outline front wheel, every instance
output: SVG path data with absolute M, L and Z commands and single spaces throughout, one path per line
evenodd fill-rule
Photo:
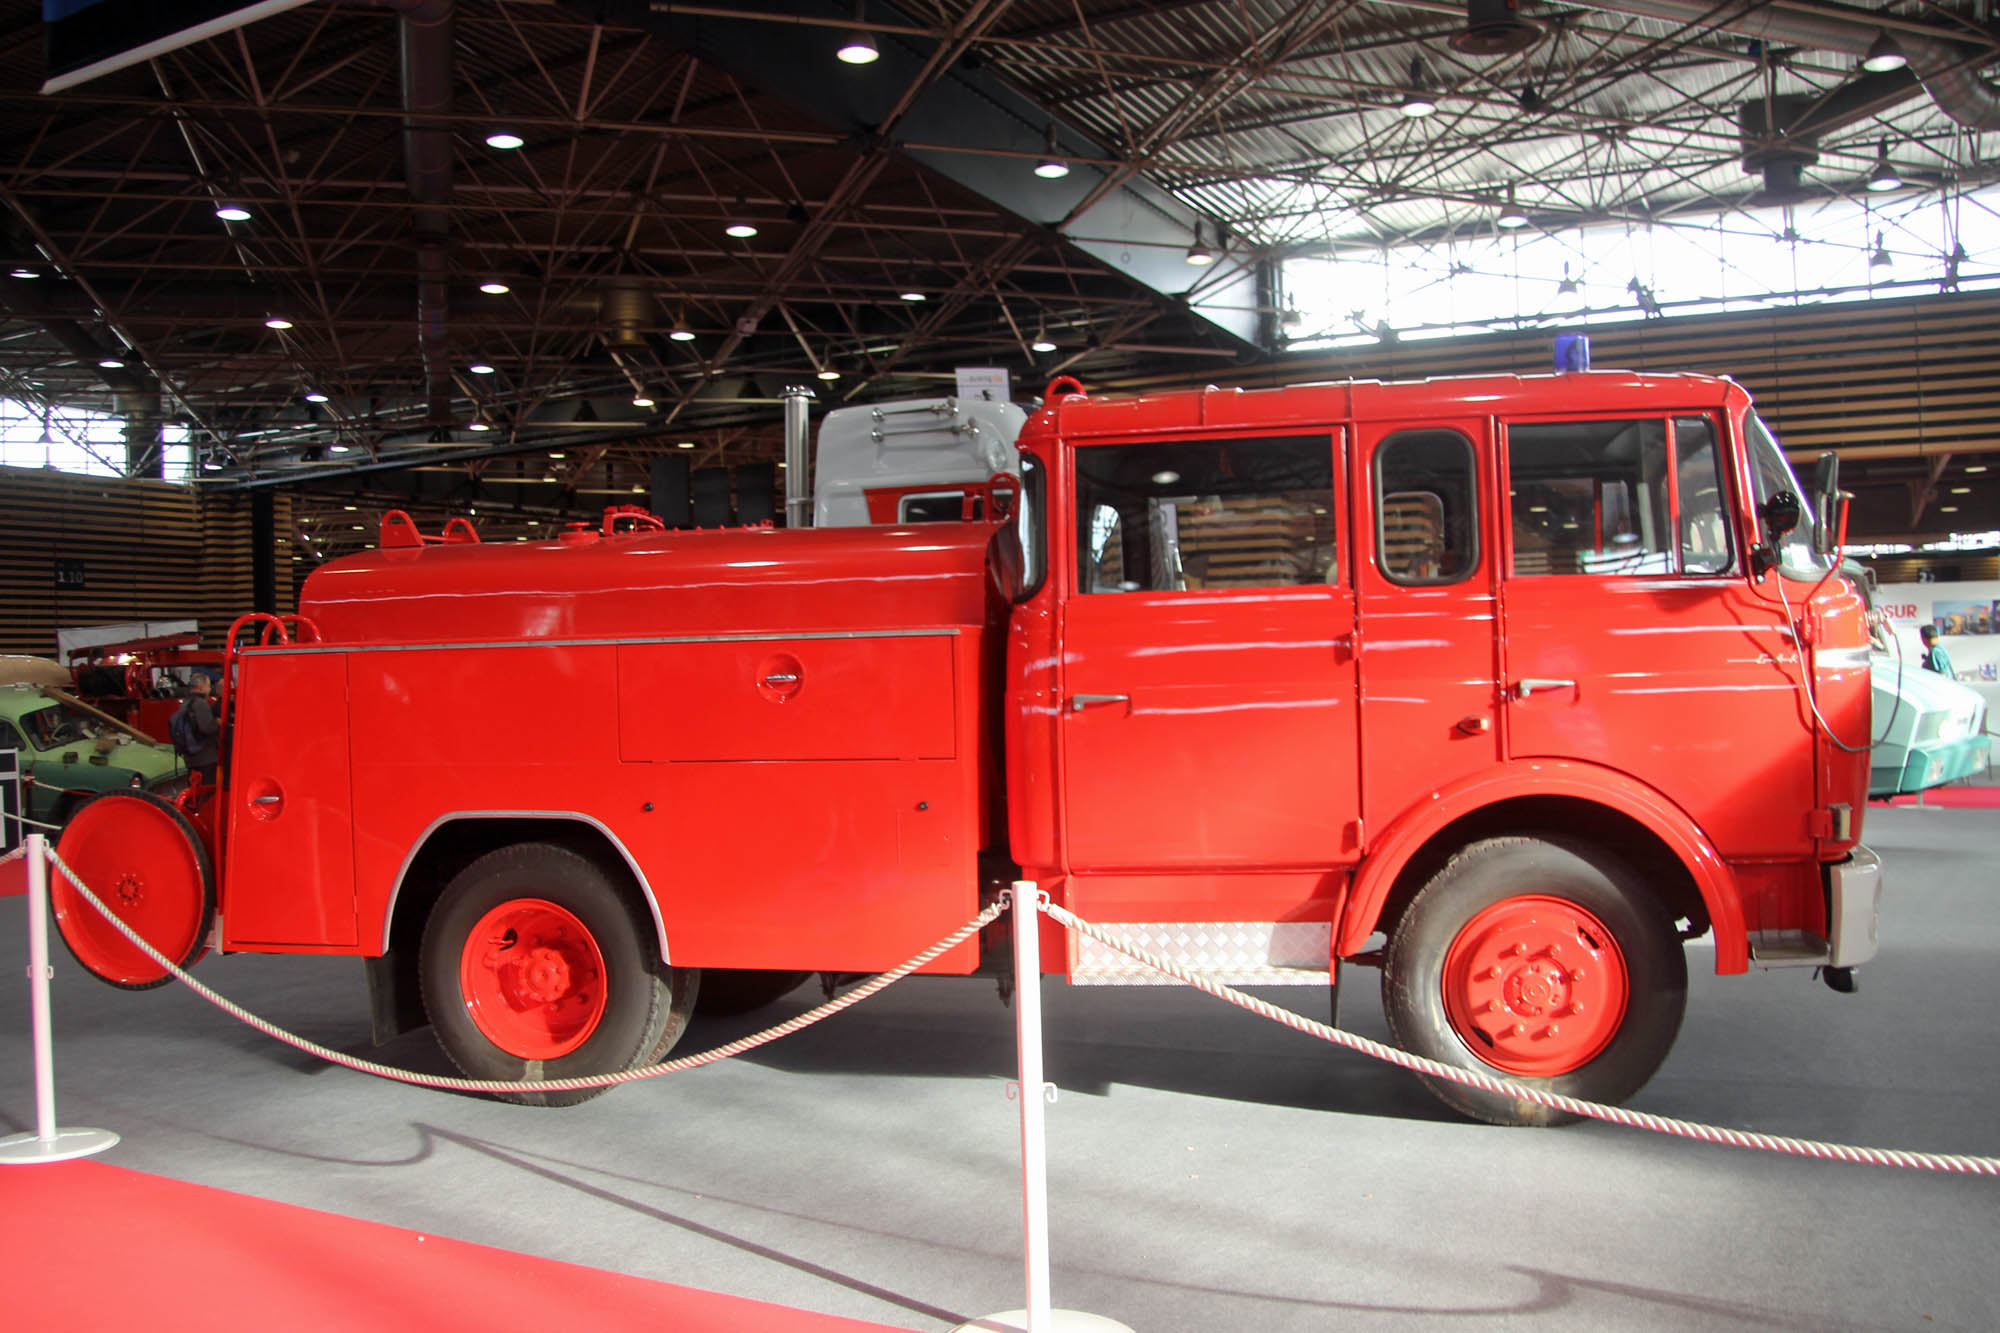
M 500 848 L 471 863 L 447 885 L 426 922 L 420 956 L 423 1002 L 441 1044 L 456 1066 L 470 1078 L 507 1081 L 562 1079 L 615 1072 L 657 1063 L 680 1037 L 693 1006 L 700 973 L 661 964 L 651 930 L 615 882 L 587 858 L 553 844 L 530 843 Z M 550 1092 L 533 1089 L 497 1095 L 525 1105 L 571 1105 L 588 1099 L 604 1089 Z
M 1635 871 L 1601 849 L 1564 840 L 1511 837 L 1476 842 L 1451 859 L 1420 891 L 1395 927 L 1384 959 L 1384 1003 L 1391 1032 L 1402 1049 L 1431 1059 L 1585 1100 L 1617 1105 L 1638 1090 L 1665 1060 L 1678 1031 L 1685 1005 L 1686 963 L 1671 923 Z M 1497 1124 L 1553 1125 L 1578 1118 L 1526 1101 L 1427 1076 L 1424 1080 L 1441 1100 L 1476 1118 Z

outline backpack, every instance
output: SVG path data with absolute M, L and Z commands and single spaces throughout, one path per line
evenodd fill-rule
M 201 739 L 193 718 L 190 705 L 185 703 L 171 715 L 168 728 L 171 740 L 177 752 L 184 757 L 192 757 L 201 747 Z

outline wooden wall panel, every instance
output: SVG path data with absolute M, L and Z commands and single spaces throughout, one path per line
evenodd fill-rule
M 250 499 L 246 496 L 197 493 L 191 486 L 155 481 L 83 477 L 43 470 L 0 468 L 0 653 L 54 655 L 58 628 L 142 620 L 197 618 L 206 644 L 217 647 L 231 620 L 252 608 Z M 294 598 L 290 540 L 282 535 L 275 553 L 279 611 L 292 610 Z M 279 496 L 277 532 L 289 534 L 291 499 Z M 58 561 L 69 578 L 58 580 Z

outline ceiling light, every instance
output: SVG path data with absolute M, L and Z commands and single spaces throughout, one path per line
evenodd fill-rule
M 495 369 L 492 365 L 482 362 L 473 362 L 467 368 L 470 373 L 478 375 L 489 375 L 495 373 Z
M 114 357 L 107 357 L 99 360 L 98 365 L 101 369 L 112 370 L 120 370 L 125 368 L 125 361 Z
M 505 282 L 497 280 L 489 280 L 480 284 L 479 290 L 483 293 L 491 295 L 501 295 L 509 293 L 511 289 L 510 285 Z
M 1050 353 L 1057 350 L 1057 344 L 1050 340 L 1045 333 L 1038 332 L 1037 336 L 1030 346 L 1032 351 L 1038 353 Z
M 850 65 L 864 65 L 874 63 L 879 57 L 879 50 L 874 36 L 869 32 L 857 31 L 849 34 L 836 53 L 839 60 Z
M 328 452 L 332 454 L 344 454 L 350 452 L 351 446 L 343 444 L 337 444 L 329 447 Z
M 40 275 L 38 271 L 24 266 L 17 266 L 10 271 L 11 276 L 18 279 L 37 279 Z
M 1515 203 L 1513 185 L 1508 185 L 1506 202 L 1495 219 L 1496 226 L 1508 229 L 1516 229 L 1526 226 L 1529 220 L 1527 215 Z
M 1988 470 L 1986 465 L 1981 464 L 1967 465 L 1964 470 L 1968 474 L 1977 474 L 1982 473 Z
M 485 139 L 486 144 L 493 148 L 503 150 L 515 150 L 524 146 L 525 140 L 519 135 L 510 131 L 497 130 L 488 134 Z
M 1900 188 L 1905 183 L 1889 162 L 1886 138 L 1879 142 L 1877 162 L 1866 179 L 1865 188 L 1872 192 L 1884 192 Z
M 927 298 L 926 294 L 920 291 L 907 291 L 900 294 L 901 301 L 916 303 L 925 301 Z
M 1203 243 L 1200 221 L 1195 224 L 1194 240 L 1184 257 L 1186 263 L 1195 266 L 1206 266 L 1215 262 L 1216 254 Z
M 642 394 L 633 396 L 632 405 L 639 408 L 649 408 L 655 405 L 655 400 Z
M 266 327 L 275 330 L 285 330 L 293 327 L 293 322 L 281 316 L 272 316 L 263 321 Z
M 1908 64 L 1907 57 L 1885 30 L 1879 30 L 1868 51 L 1860 61 L 1860 68 L 1872 73 L 1888 72 L 1903 68 Z
M 1870 268 L 1890 267 L 1894 261 L 1884 245 L 1884 234 L 1878 230 L 1875 240 L 1875 248 L 1870 260 Z
M 1557 289 L 1559 295 L 1574 295 L 1579 293 L 1581 285 L 1571 276 L 1570 265 L 1566 260 L 1563 267 L 1563 277 Z
M 1034 173 L 1039 177 L 1052 180 L 1066 177 L 1070 170 L 1069 163 L 1057 152 L 1055 126 L 1051 123 L 1046 127 L 1045 140 L 1045 154 L 1034 168 Z
M 696 335 L 682 323 L 677 322 L 670 330 L 667 336 L 673 341 L 680 342 L 694 341 Z
M 1180 480 L 1180 475 L 1177 471 L 1169 470 L 1163 470 L 1152 474 L 1151 480 L 1154 484 L 1162 486 L 1172 485 Z
M 230 222 L 241 222 L 250 220 L 252 216 L 251 212 L 239 205 L 226 203 L 217 206 L 214 211 L 216 217 L 222 220 Z
M 817 371 L 817 378 L 823 381 L 834 381 L 840 379 L 840 372 L 831 368 L 825 368 Z
M 347 512 L 355 512 L 358 510 L 358 506 L 350 504 L 346 505 L 343 505 L 343 510 Z
M 1971 493 L 1971 487 L 1958 486 L 1950 488 L 1950 494 L 1967 494 Z
M 681 449 L 688 449 L 690 450 L 695 448 L 695 442 L 691 441 L 679 441 L 676 446 Z
M 322 404 L 329 401 L 329 396 L 321 392 L 315 391 L 311 391 L 303 395 L 305 401 L 309 403 Z
M 755 226 L 745 222 L 738 222 L 728 225 L 725 229 L 725 233 L 732 238 L 745 239 L 758 235 L 758 230 Z
M 1958 506 L 1950 505 L 1940 506 L 1940 512 L 1947 513 L 1954 513 L 1959 512 Z
M 1436 112 L 1437 106 L 1436 100 L 1427 93 L 1425 86 L 1428 81 L 1420 56 L 1413 56 L 1410 63 L 1409 76 L 1410 91 L 1404 97 L 1399 108 L 1402 115 L 1412 119 L 1428 117 Z
M 481 420 L 474 420 L 468 424 L 468 429 L 475 432 L 488 432 L 491 428 L 488 423 Z
M 558 450 L 547 453 L 546 457 L 553 460 L 560 460 L 566 458 L 566 452 Z

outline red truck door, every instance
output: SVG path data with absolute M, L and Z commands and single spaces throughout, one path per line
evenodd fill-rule
M 1339 557 L 1335 434 L 1094 443 L 1074 449 L 1071 476 L 1077 526 L 1061 615 L 1060 728 L 1067 858 L 1072 871 L 1190 871 L 1269 867 L 1327 867 L 1355 856 L 1348 833 L 1357 810 L 1358 730 L 1352 644 L 1353 600 Z
M 1811 850 L 1805 815 L 1815 804 L 1810 719 L 1797 702 L 1800 664 L 1777 603 L 1748 582 L 1728 517 L 1733 510 L 1719 448 L 1719 420 L 1706 414 L 1634 413 L 1622 418 L 1511 421 L 1505 425 L 1508 505 L 1503 647 L 1508 749 L 1511 756 L 1577 758 L 1623 772 L 1668 795 L 1694 817 L 1726 856 L 1797 856 Z
M 1354 495 L 1357 527 L 1365 529 L 1368 549 L 1359 564 L 1360 672 L 1363 695 L 1364 813 L 1370 838 L 1453 779 L 1492 767 L 1498 755 L 1493 561 L 1484 513 L 1487 421 L 1467 419 L 1369 423 L 1358 428 L 1367 470 Z

